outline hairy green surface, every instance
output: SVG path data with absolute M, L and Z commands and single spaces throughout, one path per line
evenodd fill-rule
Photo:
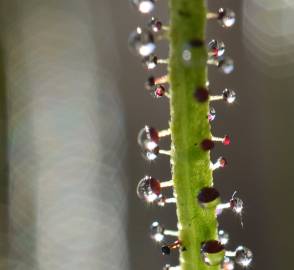
M 193 58 L 189 63 L 185 63 L 182 58 L 182 52 L 188 42 L 192 40 L 205 40 L 206 14 L 205 0 L 169 0 L 170 18 L 170 59 L 169 70 L 171 90 L 171 100 L 170 98 L 171 112 L 172 150 L 171 164 L 172 162 L 172 176 L 174 181 L 175 195 L 177 198 L 177 211 L 180 233 L 180 239 L 185 249 L 181 251 L 180 258 L 180 262 L 183 270 L 216 270 L 221 268 L 218 266 L 212 267 L 204 264 L 200 251 L 201 243 L 207 240 L 216 239 L 217 226 L 217 222 L 214 209 L 211 210 L 203 209 L 197 200 L 197 196 L 201 188 L 213 185 L 212 172 L 209 167 L 210 163 L 210 157 L 209 152 L 205 152 L 200 148 L 200 144 L 203 139 L 211 137 L 210 126 L 207 117 L 209 110 L 209 104 L 196 102 L 193 96 L 195 91 L 199 87 L 205 87 L 207 79 L 207 71 L 206 62 L 207 54 L 205 46 L 192 49 Z

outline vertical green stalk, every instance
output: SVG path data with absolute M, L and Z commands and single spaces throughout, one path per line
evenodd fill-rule
M 194 40 L 199 40 L 204 42 L 205 38 L 206 16 L 206 8 L 204 0 L 169 0 L 170 12 L 170 60 L 169 69 L 171 92 L 170 106 L 171 110 L 172 151 L 172 155 L 171 159 L 175 193 L 177 200 L 177 211 L 180 234 L 180 239 L 185 249 L 181 251 L 180 258 L 180 262 L 183 270 L 216 270 L 221 268 L 218 266 L 209 266 L 205 265 L 201 257 L 200 248 L 203 241 L 217 239 L 217 222 L 214 209 L 211 210 L 203 209 L 197 200 L 197 196 L 200 190 L 204 187 L 211 186 L 213 182 L 210 166 L 210 157 L 209 152 L 205 152 L 200 148 L 200 144 L 203 139 L 211 137 L 210 126 L 207 117 L 209 110 L 209 106 L 208 102 L 200 103 L 194 99 L 194 92 L 199 87 L 205 87 L 207 79 L 207 69 L 206 65 L 207 53 L 204 45 L 192 50 L 192 58 L 189 63 L 185 63 L 182 58 L 183 49 L 188 42 Z

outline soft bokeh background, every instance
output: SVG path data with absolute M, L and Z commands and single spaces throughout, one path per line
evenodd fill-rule
M 90 0 L 0 0 L 0 78 L 1 94 L 0 119 L 1 137 L 0 160 L 1 168 L 0 269 L 42 270 L 47 269 L 160 269 L 164 263 L 177 264 L 177 256 L 163 259 L 157 246 L 149 240 L 148 227 L 155 218 L 170 228 L 176 228 L 175 208 L 171 205 L 161 209 L 146 206 L 137 199 L 135 190 L 138 181 L 145 173 L 164 179 L 170 179 L 170 162 L 165 156 L 153 163 L 148 163 L 142 159 L 136 143 L 137 131 L 147 123 L 161 129 L 167 127 L 169 116 L 167 100 L 155 100 L 144 90 L 143 83 L 148 75 L 141 67 L 139 60 L 132 56 L 127 49 L 127 36 L 137 25 L 146 23 L 148 17 L 141 17 L 129 6 L 128 1 Z M 236 67 L 233 75 L 225 76 L 213 68 L 209 68 L 209 78 L 212 91 L 217 94 L 225 87 L 236 89 L 239 101 L 233 106 L 227 106 L 222 103 L 216 104 L 217 117 L 212 127 L 215 135 L 231 134 L 233 142 L 229 148 L 218 146 L 212 155 L 213 160 L 222 154 L 229 160 L 229 167 L 215 173 L 215 184 L 226 201 L 236 189 L 245 202 L 244 229 L 240 225 L 240 220 L 228 212 L 220 218 L 220 225 L 231 234 L 230 249 L 243 244 L 253 249 L 255 257 L 252 269 L 283 269 L 292 267 L 292 228 L 294 224 L 292 168 L 293 140 L 293 101 L 294 68 L 293 59 L 294 40 L 293 25 L 294 1 L 255 0 L 237 1 L 211 1 L 207 4 L 212 11 L 220 7 L 230 7 L 236 11 L 239 21 L 233 29 L 226 31 L 214 22 L 207 22 L 207 38 L 222 39 L 227 46 L 227 54 L 234 58 Z M 168 22 L 167 1 L 158 1 L 156 13 L 164 22 Z M 165 58 L 168 54 L 167 46 L 164 42 L 159 46 L 158 55 Z M 165 68 L 160 68 L 155 74 L 164 74 Z

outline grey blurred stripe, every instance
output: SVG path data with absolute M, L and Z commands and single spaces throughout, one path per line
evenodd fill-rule
M 112 69 L 116 63 L 115 49 L 111 40 L 111 15 L 107 6 L 107 1 L 99 1 L 94 5 L 93 1 L 65 0 L 61 1 L 7 0 L 1 2 L 1 45 L 3 49 L 7 97 L 9 185 L 9 258 L 1 260 L 0 269 L 43 270 L 51 269 L 59 270 L 126 269 L 128 263 L 127 248 L 125 239 L 126 199 L 122 183 L 123 177 L 123 164 L 125 148 L 124 121 L 114 75 Z M 113 56 L 111 62 L 106 60 L 109 55 Z M 4 263 L 9 260 L 9 267 Z

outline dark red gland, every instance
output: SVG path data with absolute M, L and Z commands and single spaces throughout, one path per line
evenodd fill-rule
M 218 241 L 216 240 L 211 240 L 204 242 L 201 249 L 202 252 L 210 254 L 218 253 L 224 250 L 224 246 Z
M 230 137 L 227 135 L 226 135 L 223 140 L 223 144 L 226 145 L 230 145 L 231 141 Z
M 146 126 L 145 128 L 146 130 L 146 134 L 148 139 L 156 143 L 157 144 L 158 144 L 160 139 L 159 136 L 158 132 L 155 128 Z
M 151 188 L 152 192 L 158 196 L 161 194 L 161 188 L 160 181 L 157 180 L 157 179 L 150 177 L 149 180 L 150 190 Z
M 214 201 L 220 197 L 220 195 L 218 191 L 214 188 L 208 187 L 204 188 L 203 188 L 198 195 L 198 201 L 203 204 L 204 203 L 209 203 Z
M 204 139 L 201 143 L 201 147 L 204 151 L 208 151 L 214 148 L 214 142 L 212 140 L 208 139 Z
M 165 95 L 165 90 L 164 86 L 160 85 L 156 87 L 155 92 L 155 96 L 157 97 L 161 97 Z
M 196 90 L 194 94 L 195 99 L 199 102 L 203 103 L 208 101 L 209 97 L 209 93 L 207 89 L 202 87 L 197 89 Z

